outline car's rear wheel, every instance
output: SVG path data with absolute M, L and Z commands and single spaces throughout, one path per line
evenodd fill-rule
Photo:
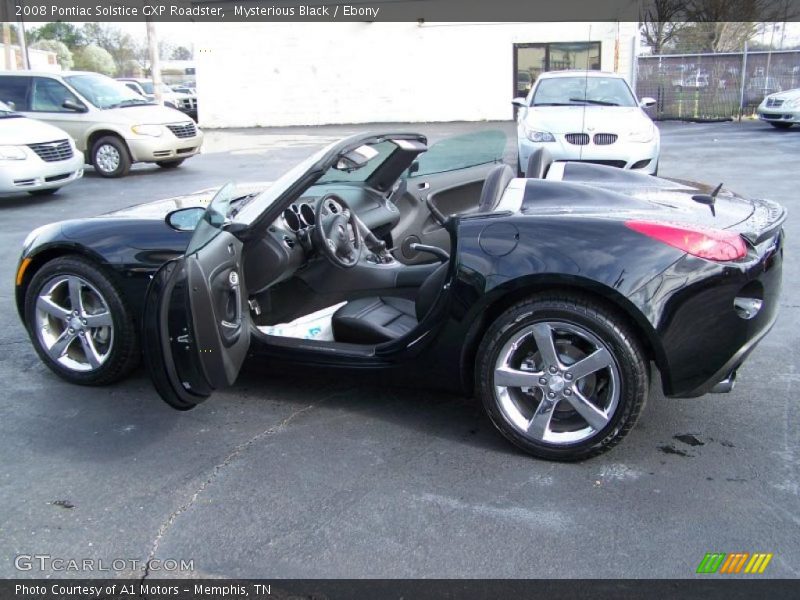
M 67 381 L 85 385 L 104 385 L 118 380 L 127 375 L 139 362 L 138 340 L 133 317 L 113 281 L 99 268 L 87 260 L 77 257 L 62 257 L 46 263 L 33 277 L 26 291 L 25 302 L 25 318 L 30 337 L 38 354 L 49 368 Z
M 131 159 L 126 144 L 119 138 L 110 135 L 99 138 L 93 145 L 91 156 L 93 165 L 95 169 L 102 177 L 113 178 L 125 176 L 129 172 L 131 164 Z
M 479 349 L 477 371 L 477 384 L 486 412 L 500 432 L 519 448 L 538 457 L 556 460 L 581 460 L 603 452 L 618 444 L 635 424 L 649 392 L 649 365 L 634 333 L 626 327 L 624 318 L 612 309 L 583 296 L 554 294 L 537 296 L 508 308 L 489 328 Z
M 769 124 L 778 129 L 788 129 L 792 127 L 793 123 L 771 122 Z
M 171 169 L 179 167 L 183 163 L 185 159 L 175 159 L 177 160 L 159 161 L 155 163 L 160 167 L 166 169 Z

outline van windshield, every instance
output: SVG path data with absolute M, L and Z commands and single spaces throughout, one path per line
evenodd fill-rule
M 147 104 L 151 103 L 120 82 L 99 74 L 68 75 L 64 79 L 87 100 L 97 108 L 104 109 Z

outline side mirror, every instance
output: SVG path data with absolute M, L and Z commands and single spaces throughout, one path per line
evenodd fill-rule
M 71 100 L 65 100 L 62 104 L 62 108 L 76 112 L 84 113 L 89 111 L 84 105 L 78 103 Z
M 193 231 L 207 210 L 202 207 L 186 207 L 170 212 L 166 217 L 166 223 L 172 228 L 178 231 Z
M 644 108 L 648 108 L 656 105 L 656 101 L 654 98 L 650 97 L 645 97 L 640 100 L 640 107 Z
M 526 99 L 521 97 L 517 97 L 512 100 L 512 105 L 523 108 L 527 108 L 527 103 Z

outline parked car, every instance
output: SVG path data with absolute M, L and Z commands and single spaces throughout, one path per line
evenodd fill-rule
M 171 87 L 172 91 L 178 93 L 191 95 L 196 97 L 197 93 L 196 88 L 186 85 L 173 85 L 169 87 Z
M 680 77 L 672 81 L 673 88 L 677 90 L 690 89 L 704 89 L 709 87 L 709 75 L 707 72 L 697 71 L 690 73 L 681 73 Z
M 25 241 L 16 273 L 15 297 L 19 314 L 42 361 L 69 382 L 93 385 L 111 383 L 129 374 L 142 354 L 157 392 L 172 407 L 187 411 L 235 381 L 243 362 L 304 365 L 306 369 L 341 368 L 359 379 L 374 373 L 384 385 L 409 382 L 477 395 L 499 431 L 520 448 L 542 458 L 566 460 L 586 458 L 615 446 L 632 428 L 649 393 L 651 361 L 658 367 L 665 396 L 692 396 L 731 389 L 739 366 L 775 322 L 779 303 L 785 210 L 773 202 L 743 198 L 727 191 L 592 164 L 554 163 L 542 148 L 531 158 L 533 178 L 517 179 L 509 166 L 496 162 L 506 144 L 474 137 L 442 141 L 427 152 L 426 138 L 416 133 L 359 134 L 334 143 L 303 161 L 260 193 L 233 186 L 132 207 L 95 218 L 63 221 L 35 229 Z M 329 338 L 309 339 L 273 333 L 293 330 L 282 326 L 327 310 Z M 428 257 L 426 264 L 409 264 L 401 260 L 406 249 Z M 414 241 L 436 231 L 443 243 L 435 246 Z
M 196 92 L 191 93 L 175 90 L 166 84 L 161 83 L 159 88 L 164 105 L 179 110 L 190 117 L 196 122 L 198 117 Z M 155 88 L 152 80 L 139 78 L 118 78 L 117 80 L 123 83 L 128 87 L 151 101 L 155 99 Z
M 83 173 L 83 158 L 77 150 L 71 137 L 64 131 L 40 121 L 26 118 L 0 101 L 0 193 L 28 192 L 33 195 L 47 195 L 52 194 L 62 187 L 82 177 Z
M 788 129 L 794 124 L 800 123 L 800 88 L 789 90 L 768 95 L 758 107 L 757 112 L 759 118 L 769 123 L 774 127 L 782 129 Z
M 126 175 L 133 162 L 153 162 L 164 168 L 176 168 L 186 159 L 199 153 L 204 136 L 194 122 L 178 111 L 151 103 L 122 84 L 104 75 L 88 72 L 63 72 L 59 73 L 20 71 L 0 72 L 0 99 L 20 113 L 46 122 L 64 130 L 74 138 L 78 150 L 84 154 L 85 162 L 94 166 L 96 172 L 105 177 L 118 177 Z
M 545 148 L 558 161 L 578 161 L 602 164 L 657 174 L 660 149 L 660 132 L 643 108 L 656 104 L 653 98 L 643 98 L 640 103 L 624 78 L 619 74 L 596 71 L 558 71 L 544 73 L 537 80 L 527 97 L 514 99 L 513 104 L 522 108 L 518 113 L 518 169 L 521 174 L 531 154 L 539 148 Z

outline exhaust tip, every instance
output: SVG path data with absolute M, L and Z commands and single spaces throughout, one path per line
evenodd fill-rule
M 729 393 L 734 389 L 737 375 L 736 370 L 734 370 L 725 378 L 716 384 L 709 392 L 719 394 L 724 393 Z

